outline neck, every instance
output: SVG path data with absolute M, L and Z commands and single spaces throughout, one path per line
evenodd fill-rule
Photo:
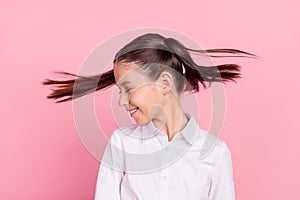
M 157 129 L 158 128 L 161 131 L 168 135 L 168 141 L 171 141 L 177 133 L 178 132 L 182 130 L 187 124 L 189 119 L 186 117 L 178 101 L 177 103 L 171 104 L 167 104 L 157 117 L 153 119 L 153 123 Z

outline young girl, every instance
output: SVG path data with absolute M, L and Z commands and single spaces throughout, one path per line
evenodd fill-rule
M 120 90 L 119 104 L 125 108 L 137 124 L 122 127 L 114 131 L 110 138 L 100 164 L 95 194 L 95 200 L 154 200 L 158 199 L 187 200 L 235 200 L 235 193 L 231 157 L 231 153 L 226 143 L 222 139 L 217 140 L 212 151 L 204 159 L 199 159 L 199 152 L 203 147 L 207 137 L 213 138 L 211 134 L 201 129 L 192 115 L 182 110 L 180 103 L 180 95 L 186 91 L 199 91 L 199 82 L 206 88 L 205 82 L 218 82 L 235 81 L 236 78 L 240 78 L 240 66 L 235 64 L 226 64 L 214 66 L 201 66 L 195 63 L 189 52 L 195 52 L 204 54 L 211 53 L 224 53 L 256 55 L 234 49 L 220 49 L 196 50 L 188 48 L 174 38 L 168 38 L 156 33 L 149 33 L 138 37 L 123 47 L 116 55 L 113 62 L 114 69 L 95 76 L 80 76 L 63 72 L 78 78 L 65 81 L 46 80 L 43 84 L 62 84 L 60 88 L 55 90 L 47 97 L 55 99 L 67 96 L 70 97 L 57 102 L 62 102 L 77 98 L 94 91 L 89 86 L 98 81 L 96 91 L 115 84 Z M 77 89 L 73 91 L 75 80 L 79 83 Z M 207 55 L 213 58 L 218 56 Z

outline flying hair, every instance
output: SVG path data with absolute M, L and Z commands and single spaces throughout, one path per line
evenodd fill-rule
M 177 40 L 173 38 L 168 38 L 156 33 L 147 33 L 136 38 L 127 44 L 117 52 L 112 63 L 134 63 L 140 66 L 139 69 L 154 82 L 163 71 L 170 69 L 179 73 L 172 73 L 176 81 L 175 86 L 178 93 L 186 91 L 191 92 L 199 92 L 199 81 L 205 90 L 207 83 L 218 82 L 236 82 L 236 79 L 241 78 L 241 66 L 236 64 L 226 64 L 207 66 L 198 65 L 191 56 L 191 53 L 214 58 L 231 57 L 239 57 L 260 58 L 257 55 L 236 49 L 225 48 L 213 49 L 192 49 L 187 47 Z M 59 80 L 45 79 L 41 84 L 56 86 L 52 89 L 52 93 L 47 96 L 47 98 L 56 100 L 56 103 L 66 102 L 83 96 L 90 93 L 110 87 L 116 84 L 113 69 L 102 73 L 89 76 L 82 76 L 62 71 L 55 71 L 55 73 L 62 74 L 68 76 L 75 77 L 67 80 Z M 237 55 L 209 55 L 218 53 L 233 54 Z M 73 88 L 76 80 L 76 89 Z M 160 67 L 152 67 L 155 65 Z

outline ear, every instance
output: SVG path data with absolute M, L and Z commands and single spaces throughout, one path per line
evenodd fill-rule
M 163 94 L 164 95 L 170 92 L 171 92 L 172 89 L 174 85 L 174 83 L 172 75 L 168 72 L 164 71 L 165 72 L 162 72 L 158 80 L 157 81 L 161 87 L 161 90 Z

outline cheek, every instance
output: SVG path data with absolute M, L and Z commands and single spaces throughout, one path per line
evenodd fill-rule
M 158 94 L 153 89 L 149 88 L 146 89 L 138 90 L 132 94 L 131 99 L 132 104 L 136 105 L 137 106 L 145 108 L 149 107 L 154 104 L 158 104 L 160 99 Z
M 145 95 L 144 96 L 143 92 L 135 92 L 131 95 L 130 102 L 134 105 L 135 105 L 139 107 L 144 107 L 147 103 L 147 101 Z

